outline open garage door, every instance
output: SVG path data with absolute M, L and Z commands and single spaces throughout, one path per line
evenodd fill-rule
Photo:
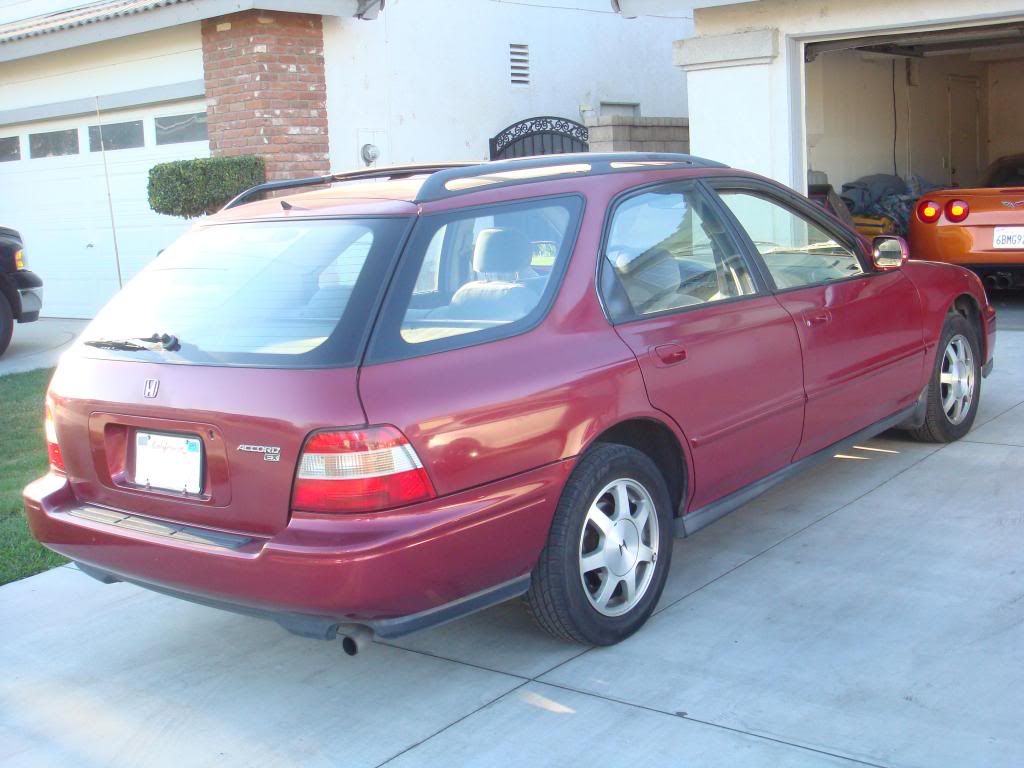
M 842 195 L 854 212 L 874 222 L 857 221 L 866 234 L 889 227 L 906 234 L 913 203 L 921 194 L 937 188 L 966 188 L 984 184 L 988 167 L 1000 157 L 1024 152 L 1024 24 L 1000 24 L 924 32 L 883 34 L 811 43 L 805 47 L 807 161 L 810 192 L 823 195 L 827 184 Z
M 113 112 L 0 127 L 0 223 L 18 230 L 24 238 L 29 266 L 45 280 L 43 316 L 91 318 L 126 282 L 187 228 L 186 221 L 153 213 L 147 201 L 148 170 L 156 163 L 209 155 L 204 101 L 166 103 L 156 107 Z

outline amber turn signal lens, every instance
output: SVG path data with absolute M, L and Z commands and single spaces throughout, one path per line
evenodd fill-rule
M 18 249 L 14 255 L 15 262 L 15 266 L 16 270 L 22 270 L 25 268 L 25 264 L 23 250 Z
M 56 431 L 53 414 L 53 400 L 47 395 L 44 408 L 44 432 L 47 445 L 48 455 L 51 469 L 58 472 L 65 472 L 65 467 L 63 457 L 57 439 Z
M 924 200 L 919 203 L 917 207 L 917 214 L 920 220 L 925 223 L 935 223 L 940 217 L 942 213 L 942 207 L 933 201 L 929 200 Z
M 954 223 L 959 223 L 964 221 L 969 215 L 969 208 L 968 203 L 962 200 L 953 200 L 946 204 L 945 210 L 947 219 Z

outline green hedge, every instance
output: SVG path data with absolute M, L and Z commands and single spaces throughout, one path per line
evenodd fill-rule
M 265 181 L 265 168 L 263 158 L 258 156 L 236 156 L 205 158 L 169 162 L 153 166 L 149 171 L 148 196 L 150 207 L 158 213 L 187 218 L 192 218 L 217 211 L 228 201 L 245 189 Z

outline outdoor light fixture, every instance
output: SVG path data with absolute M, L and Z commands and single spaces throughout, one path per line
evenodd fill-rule
M 360 152 L 362 159 L 367 166 L 372 165 L 380 158 L 380 149 L 375 144 L 367 143 L 362 146 Z

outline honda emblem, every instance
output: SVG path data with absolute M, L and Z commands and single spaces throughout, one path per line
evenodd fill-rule
M 146 379 L 144 383 L 144 396 L 151 399 L 157 396 L 159 389 L 159 379 Z

